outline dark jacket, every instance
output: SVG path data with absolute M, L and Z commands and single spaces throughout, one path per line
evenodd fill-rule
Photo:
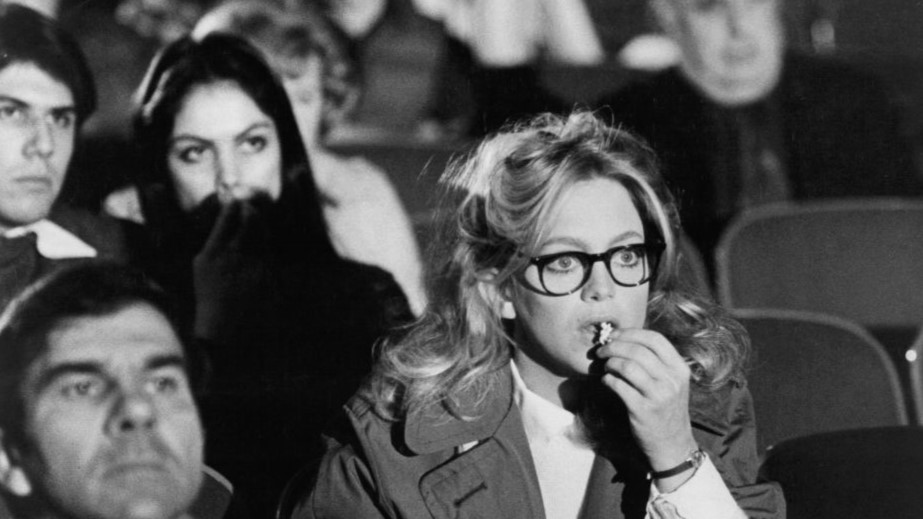
M 448 416 L 439 406 L 410 414 L 404 422 L 382 421 L 361 398 L 352 399 L 328 439 L 328 451 L 293 515 L 296 519 L 319 518 L 423 518 L 496 517 L 506 519 L 542 519 L 544 514 L 539 484 L 518 407 L 513 402 L 512 376 L 507 368 L 492 375 L 498 377 L 496 389 L 481 407 L 467 408 L 479 413 L 477 420 L 465 421 Z M 756 481 L 758 463 L 752 402 L 745 386 L 729 386 L 712 394 L 694 390 L 691 404 L 694 437 L 713 461 L 740 506 L 753 518 L 779 518 L 784 516 L 784 500 L 777 484 Z M 644 462 L 614 453 L 596 456 L 580 518 L 644 517 L 649 488 Z M 459 454 L 459 446 L 477 441 L 477 445 Z
M 785 59 L 779 84 L 766 100 L 756 103 L 766 105 L 776 113 L 781 160 L 795 200 L 829 197 L 912 196 L 921 194 L 921 182 L 913 161 L 912 151 L 900 133 L 897 115 L 880 81 L 876 78 L 828 60 L 790 54 Z M 649 141 L 662 160 L 665 179 L 678 200 L 683 227 L 708 258 L 723 228 L 733 214 L 720 199 L 722 189 L 733 189 L 738 174 L 736 137 L 728 133 L 722 122 L 728 118 L 727 111 L 703 96 L 675 67 L 630 85 L 598 102 L 612 111 L 616 123 L 636 132 Z
M 313 182 L 307 174 L 285 185 L 280 200 L 254 200 L 233 208 L 209 199 L 189 214 L 170 214 L 169 200 L 147 193 L 145 212 L 157 216 L 149 221 L 153 252 L 149 270 L 180 298 L 188 321 L 194 321 L 197 337 L 206 348 L 212 371 L 200 406 L 207 435 L 206 461 L 235 484 L 235 493 L 248 503 L 254 517 L 271 517 L 284 484 L 304 463 L 321 452 L 320 432 L 331 415 L 354 393 L 371 367 L 373 346 L 394 328 L 412 318 L 405 296 L 391 275 L 380 269 L 342 259 L 311 237 L 315 231 L 306 215 L 310 203 L 298 182 Z
M 97 250 L 96 258 L 79 258 L 49 259 L 40 255 L 34 245 L 19 247 L 17 251 L 4 251 L 0 256 L 0 309 L 4 308 L 8 302 L 26 287 L 39 279 L 60 269 L 89 261 L 111 261 L 125 263 L 131 262 L 129 242 L 138 239 L 138 230 L 130 223 L 108 217 L 95 215 L 85 210 L 59 206 L 52 211 L 49 219 Z

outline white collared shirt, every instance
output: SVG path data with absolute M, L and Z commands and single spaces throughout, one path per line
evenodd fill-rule
M 514 383 L 514 401 L 520 410 L 524 427 L 535 466 L 547 519 L 572 519 L 577 517 L 584 499 L 595 455 L 584 435 L 575 415 L 538 395 L 527 388 L 514 363 L 510 362 Z
M 25 235 L 31 232 L 36 233 L 36 247 L 40 255 L 48 259 L 95 258 L 98 254 L 96 249 L 59 225 L 47 219 L 44 219 L 34 223 L 10 229 L 3 233 L 3 237 L 13 238 Z
M 515 366 L 515 361 L 510 361 L 514 382 L 514 401 L 520 409 L 526 434 L 535 465 L 547 519 L 573 519 L 577 517 L 584 499 L 595 454 L 583 436 L 576 416 L 528 389 Z M 645 517 L 697 519 L 745 519 L 745 515 L 734 499 L 710 458 L 706 455 L 702 464 L 688 481 L 675 490 L 667 494 L 660 493 L 652 481 Z

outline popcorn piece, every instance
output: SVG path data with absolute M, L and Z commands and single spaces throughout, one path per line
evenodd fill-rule
M 608 322 L 602 322 L 597 324 L 597 335 L 595 343 L 600 346 L 607 344 L 611 339 L 611 335 L 614 330 L 612 323 Z

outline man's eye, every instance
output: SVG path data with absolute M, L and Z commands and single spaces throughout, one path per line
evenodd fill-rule
M 94 379 L 82 379 L 68 382 L 62 385 L 61 390 L 61 394 L 68 399 L 76 399 L 93 398 L 101 394 L 104 388 L 102 381 Z
M 154 393 L 174 393 L 179 387 L 179 382 L 175 377 L 162 376 L 154 378 L 151 382 L 151 387 Z
M 24 120 L 26 115 L 26 111 L 21 107 L 13 105 L 5 105 L 0 107 L 0 120 L 6 120 L 15 121 L 19 122 Z
M 69 113 L 54 114 L 52 117 L 55 125 L 62 129 L 68 129 L 74 126 L 76 118 L 75 114 L 68 112 Z
M 151 377 L 149 381 L 149 389 L 152 394 L 174 394 L 182 390 L 188 386 L 185 376 L 180 371 L 175 372 L 158 374 Z

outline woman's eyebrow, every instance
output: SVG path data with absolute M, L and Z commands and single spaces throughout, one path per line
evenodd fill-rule
M 192 134 L 183 133 L 172 137 L 167 141 L 168 147 L 174 145 L 178 142 L 185 140 L 189 140 L 194 141 L 198 143 L 208 143 L 212 141 Z
M 235 136 L 235 140 L 238 141 L 247 138 L 252 132 L 260 130 L 274 130 L 275 127 L 274 124 L 268 121 L 263 121 L 261 122 L 253 123 L 240 132 Z
M 234 140 L 239 140 L 255 130 L 270 129 L 270 130 L 275 128 L 274 124 L 270 121 L 261 121 L 259 122 L 253 123 L 234 135 Z M 192 133 L 182 133 L 171 137 L 168 141 L 169 146 L 177 142 L 186 139 L 204 143 L 212 142 L 212 140 Z
M 617 236 L 612 240 L 612 244 L 626 240 L 630 238 L 639 238 L 643 239 L 643 235 L 639 232 L 634 230 L 630 230 L 624 232 Z
M 577 247 L 588 248 L 590 245 L 581 239 L 570 236 L 562 236 L 560 237 L 552 237 L 542 243 L 542 247 L 552 245 L 568 245 Z M 619 234 L 609 241 L 613 244 L 620 242 L 630 238 L 643 238 L 642 234 L 634 230 L 630 230 Z

